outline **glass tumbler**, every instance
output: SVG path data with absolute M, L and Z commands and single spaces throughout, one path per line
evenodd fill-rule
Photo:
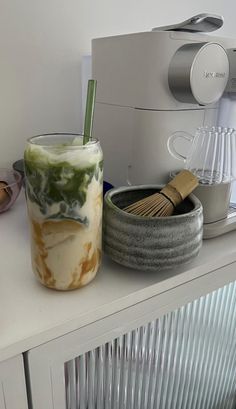
M 74 134 L 62 134 L 58 133 L 35 136 L 29 139 L 24 153 L 26 181 L 26 192 L 28 213 L 31 229 L 31 255 L 33 272 L 42 284 L 50 288 L 61 290 L 72 290 L 86 285 L 95 277 L 101 261 L 102 206 L 103 158 L 101 147 L 97 140 L 92 140 L 83 146 L 83 136 Z
M 233 161 L 232 154 L 232 135 L 234 131 L 232 128 L 214 127 L 199 127 L 195 135 L 190 152 L 186 160 L 186 168 L 192 171 L 199 179 L 199 183 L 208 185 L 224 183 L 230 183 L 232 176 L 232 165 Z

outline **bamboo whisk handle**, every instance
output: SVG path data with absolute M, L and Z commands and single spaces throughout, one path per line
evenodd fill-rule
M 161 191 L 173 204 L 175 206 L 176 206 L 190 194 L 198 185 L 198 181 L 197 177 L 187 170 L 182 170 L 179 174 L 175 176 L 175 178 L 168 183 Z

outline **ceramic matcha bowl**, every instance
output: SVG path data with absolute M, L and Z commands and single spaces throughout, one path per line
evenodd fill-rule
M 118 263 L 132 268 L 150 271 L 156 271 L 174 267 L 191 262 L 198 255 L 202 242 L 203 218 L 202 205 L 198 199 L 192 194 L 181 203 L 176 209 L 175 214 L 169 217 L 159 217 L 153 218 L 136 216 L 121 210 L 126 206 L 136 201 L 160 190 L 164 186 L 150 185 L 141 186 L 123 187 L 112 189 L 105 194 L 104 201 L 103 238 L 103 246 L 104 250 L 112 259 Z

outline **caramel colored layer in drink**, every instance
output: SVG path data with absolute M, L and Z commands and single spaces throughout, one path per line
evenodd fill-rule
M 31 219 L 32 233 L 33 238 L 32 243 L 32 260 L 34 272 L 42 283 L 48 287 L 64 290 L 78 288 L 88 283 L 95 276 L 101 261 L 101 251 L 100 232 L 95 233 L 91 231 L 86 231 L 86 227 L 82 224 L 76 221 L 71 220 L 55 221 L 50 220 L 40 223 Z

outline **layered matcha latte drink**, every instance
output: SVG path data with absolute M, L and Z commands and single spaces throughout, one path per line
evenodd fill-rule
M 101 260 L 102 203 L 102 187 L 103 165 L 102 153 L 99 142 L 94 139 L 83 146 L 83 139 L 80 135 L 62 134 L 48 134 L 34 137 L 29 140 L 25 152 L 26 193 L 27 197 L 28 212 L 31 228 L 31 251 L 33 271 L 43 285 L 60 290 L 68 290 L 78 288 L 87 284 L 95 277 Z

